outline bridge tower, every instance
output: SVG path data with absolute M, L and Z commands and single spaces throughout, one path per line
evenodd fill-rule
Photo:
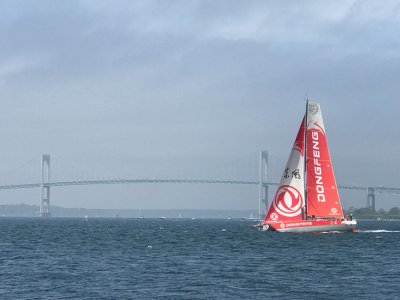
M 263 218 L 268 208 L 268 187 L 267 183 L 268 175 L 268 152 L 266 151 L 260 151 L 259 164 L 259 218 Z
M 42 217 L 49 217 L 51 216 L 50 209 L 50 184 L 49 186 L 50 180 L 50 155 L 48 154 L 44 154 L 42 155 L 41 164 L 41 182 L 40 191 L 41 189 L 40 196 L 40 213 Z
M 376 211 L 375 202 L 375 193 L 374 188 L 368 187 L 367 188 L 367 208 L 374 212 Z

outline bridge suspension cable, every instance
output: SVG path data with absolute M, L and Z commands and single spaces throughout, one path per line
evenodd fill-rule
M 100 176 L 91 172 L 81 169 L 78 173 L 79 179 L 74 179 L 77 173 L 78 168 L 67 166 L 58 159 L 54 160 L 60 165 L 64 165 L 64 169 L 68 169 L 68 175 L 56 172 L 50 177 L 50 155 L 42 155 L 41 160 L 41 172 L 38 171 L 38 157 L 35 157 L 19 166 L 13 170 L 8 171 L 0 175 L 0 190 L 11 189 L 42 188 L 41 201 L 41 207 L 48 207 L 41 213 L 50 215 L 50 188 L 62 186 L 100 185 L 113 184 L 171 184 L 175 183 L 190 184 L 218 184 L 241 185 L 258 185 L 260 190 L 259 196 L 260 198 L 260 216 L 263 208 L 265 209 L 268 203 L 268 187 L 277 185 L 277 183 L 269 181 L 267 175 L 267 156 L 266 152 L 261 152 L 258 163 L 250 154 L 240 159 L 237 159 L 236 162 L 251 164 L 252 171 L 246 171 L 247 178 L 240 178 L 238 171 L 223 175 L 224 164 L 215 168 L 211 177 L 209 173 L 201 177 L 202 172 L 194 172 L 186 177 L 180 178 L 148 178 L 126 177 L 112 177 Z M 400 187 L 341 185 L 339 183 L 338 188 L 344 190 L 350 190 L 367 191 L 367 206 L 375 211 L 375 193 L 381 193 L 400 194 Z M 264 159 L 265 165 L 262 164 Z M 261 203 L 264 204 L 262 209 Z

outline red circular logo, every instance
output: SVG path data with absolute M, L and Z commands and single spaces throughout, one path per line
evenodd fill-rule
M 302 194 L 298 190 L 292 186 L 286 185 L 282 185 L 278 190 L 272 204 L 275 210 L 280 214 L 287 217 L 293 217 L 301 214 L 301 208 L 304 206 Z
M 272 212 L 270 216 L 271 220 L 276 221 L 277 221 L 279 217 L 277 213 L 273 212 L 273 214 Z

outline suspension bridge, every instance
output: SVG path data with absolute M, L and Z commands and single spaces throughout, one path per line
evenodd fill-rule
M 209 174 L 205 175 L 197 174 L 186 175 L 179 178 L 155 178 L 125 177 L 107 177 L 95 175 L 92 173 L 85 171 L 85 176 L 77 176 L 76 173 L 82 173 L 82 169 L 78 172 L 73 167 L 72 176 L 63 176 L 59 174 L 50 176 L 50 154 L 44 154 L 40 156 L 40 173 L 36 170 L 32 173 L 32 168 L 27 178 L 26 175 L 26 167 L 37 163 L 35 159 L 30 160 L 14 170 L 5 173 L 0 175 L 0 190 L 11 189 L 17 189 L 40 188 L 40 216 L 47 217 L 51 216 L 50 205 L 50 192 L 51 188 L 63 186 L 100 185 L 123 184 L 215 184 L 238 185 L 252 185 L 258 187 L 258 204 L 259 215 L 262 216 L 268 207 L 268 190 L 270 186 L 275 186 L 279 183 L 268 181 L 268 151 L 261 151 L 256 156 L 252 154 L 251 162 L 244 160 L 247 167 L 250 171 L 247 175 L 243 176 L 234 175 L 227 176 L 220 173 Z M 345 190 L 354 190 L 366 192 L 366 207 L 375 212 L 376 198 L 376 193 L 381 193 L 400 194 L 400 188 L 396 187 L 372 186 L 363 186 L 343 185 L 339 184 L 337 188 Z M 239 166 L 241 173 L 244 169 L 243 166 Z M 40 174 L 39 178 L 36 176 L 31 174 Z

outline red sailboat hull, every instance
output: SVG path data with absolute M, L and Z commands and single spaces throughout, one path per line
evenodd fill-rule
M 321 232 L 355 232 L 357 223 L 356 220 L 335 220 L 317 219 L 315 220 L 309 220 L 278 222 L 270 222 L 262 224 L 262 230 L 274 231 L 283 232 Z

